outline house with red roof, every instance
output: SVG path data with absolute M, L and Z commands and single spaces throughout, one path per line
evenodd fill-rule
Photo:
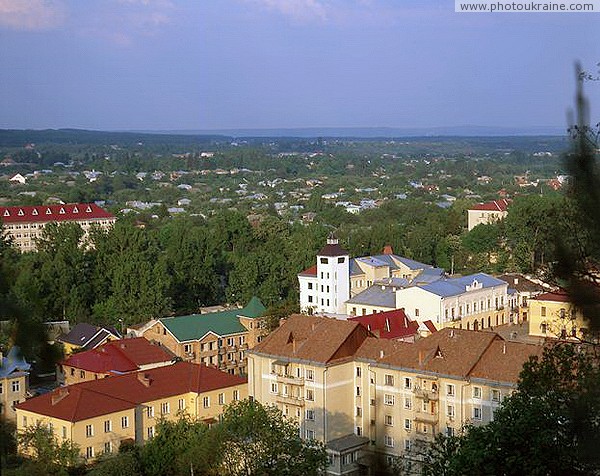
M 500 199 L 478 204 L 468 209 L 468 229 L 469 231 L 479 224 L 489 224 L 504 219 L 508 213 L 507 210 L 511 200 L 509 199 L 504 198 Z
M 586 338 L 589 326 L 580 310 L 572 304 L 570 297 L 564 290 L 560 289 L 556 291 L 539 294 L 529 300 L 529 335 L 541 337 L 568 338 Z
M 60 384 L 67 385 L 113 376 L 170 365 L 175 362 L 175 355 L 165 347 L 153 343 L 142 337 L 110 341 L 96 348 L 71 355 L 57 365 L 57 378 Z
M 378 338 L 396 340 L 409 342 L 413 342 L 419 333 L 419 323 L 408 318 L 403 308 L 382 312 L 349 318 L 348 320 L 357 322 L 370 331 Z
M 22 431 L 31 426 L 42 425 L 50 429 L 59 442 L 70 440 L 80 447 L 82 456 L 91 461 L 99 455 L 116 452 L 123 442 L 143 443 L 154 436 L 157 423 L 162 420 L 176 420 L 182 413 L 210 424 L 216 421 L 223 412 L 224 406 L 247 396 L 247 379 L 227 373 L 205 365 L 186 362 L 178 362 L 172 365 L 134 372 L 115 377 L 93 380 L 58 388 L 52 392 L 32 398 L 16 405 L 17 431 Z
M 84 240 L 91 228 L 95 226 L 105 230 L 113 226 L 116 220 L 115 216 L 93 203 L 79 203 L 75 204 L 65 204 L 34 206 L 18 206 L 0 207 L 0 220 L 2 220 L 2 231 L 4 236 L 9 236 L 17 248 L 22 252 L 33 251 L 37 249 L 36 241 L 42 234 L 44 227 L 49 223 L 77 223 L 85 231 Z

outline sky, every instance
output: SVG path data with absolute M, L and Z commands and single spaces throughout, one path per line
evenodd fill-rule
M 447 127 L 469 125 L 497 127 L 564 127 L 574 102 L 576 60 L 587 70 L 598 72 L 600 57 L 600 13 L 455 13 L 452 0 L 0 0 L 0 128 L 80 128 L 100 130 L 202 130 L 323 127 Z M 600 81 L 585 83 L 593 123 L 600 121 Z

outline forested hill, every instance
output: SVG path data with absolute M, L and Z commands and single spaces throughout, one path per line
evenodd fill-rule
M 60 144 L 73 144 L 102 145 L 111 144 L 125 146 L 135 145 L 139 143 L 147 145 L 177 145 L 208 144 L 218 142 L 228 142 L 232 139 L 225 136 L 213 135 L 166 134 L 135 132 L 115 132 L 74 129 L 19 130 L 0 129 L 0 147 L 20 147 L 27 143 L 43 144 L 47 143 Z

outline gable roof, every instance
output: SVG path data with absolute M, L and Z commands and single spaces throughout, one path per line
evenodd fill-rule
M 211 332 L 219 336 L 241 333 L 248 331 L 240 322 L 239 316 L 254 318 L 262 317 L 266 312 L 266 308 L 258 298 L 253 297 L 244 309 L 235 309 L 224 311 L 205 314 L 195 314 L 183 316 L 171 317 L 163 318 L 159 320 L 177 340 L 181 342 L 200 339 L 208 333 Z
M 470 210 L 494 211 L 506 211 L 510 203 L 510 199 L 500 199 L 488 202 L 482 203 L 477 204 L 470 208 Z
M 16 408 L 73 422 L 134 408 L 138 405 L 160 399 L 191 392 L 198 393 L 245 384 L 248 380 L 205 365 L 186 362 L 179 362 L 167 367 L 161 367 L 104 379 L 95 380 L 59 388 L 52 392 L 35 397 L 17 405 Z
M 554 292 L 549 292 L 535 296 L 530 300 L 557 302 L 570 303 L 571 299 L 567 292 L 563 290 L 558 290 Z
M 30 370 L 31 366 L 24 358 L 18 346 L 12 346 L 7 355 L 2 357 L 0 369 L 0 378 L 5 378 L 9 376 L 16 371 L 19 372 L 27 372 Z
M 78 203 L 76 204 L 68 204 L 33 206 L 20 206 L 0 207 L 0 219 L 5 223 L 38 222 L 71 221 L 97 219 L 114 219 L 115 216 L 93 203 Z
M 64 365 L 98 373 L 122 373 L 136 371 L 143 365 L 172 361 L 174 356 L 163 347 L 152 343 L 142 337 L 107 342 L 95 349 L 74 354 L 60 363 Z
M 299 276 L 305 276 L 316 277 L 317 275 L 317 265 L 314 265 L 310 267 L 299 273 Z
M 391 286 L 373 284 L 373 285 L 362 291 L 350 299 L 345 302 L 349 304 L 360 304 L 374 306 L 386 307 L 392 309 L 396 308 L 396 297 L 395 288 Z
M 417 285 L 417 287 L 442 297 L 455 296 L 466 292 L 466 287 L 472 285 L 476 281 L 485 288 L 503 285 L 508 285 L 505 281 L 493 277 L 484 273 L 477 273 L 475 274 L 461 277 L 440 279 L 427 284 Z
M 547 290 L 543 286 L 531 280 L 524 275 L 517 273 L 506 273 L 499 276 L 497 278 L 506 282 L 519 293 L 527 292 L 530 293 L 541 293 Z
M 57 338 L 58 341 L 67 343 L 85 348 L 88 347 L 93 348 L 101 343 L 107 337 L 111 335 L 118 339 L 120 336 L 118 332 L 112 327 L 102 327 L 96 326 L 86 323 L 78 323 L 72 328 L 70 332 Z
M 398 309 L 394 310 L 350 318 L 347 320 L 358 322 L 363 326 L 383 339 L 395 339 L 413 336 L 418 333 L 419 323 L 411 320 L 406 315 L 404 309 Z
M 260 343 L 252 349 L 250 353 L 271 355 L 280 358 L 290 358 L 321 363 L 325 364 L 352 356 L 364 340 L 370 334 L 368 330 L 356 322 L 338 320 L 319 316 L 293 315 L 287 319 L 283 325 L 271 333 Z

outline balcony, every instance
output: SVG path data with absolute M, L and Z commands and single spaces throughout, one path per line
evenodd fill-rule
M 277 402 L 278 402 L 290 405 L 300 406 L 304 406 L 305 404 L 304 400 L 300 397 L 290 395 L 278 394 L 277 394 L 275 398 Z
M 276 374 L 276 379 L 278 383 L 294 385 L 304 385 L 304 380 L 303 378 L 299 378 L 292 375 L 280 374 Z
M 434 425 L 438 423 L 438 414 L 436 413 L 431 413 L 427 412 L 417 411 L 414 418 L 416 422 L 417 421 Z
M 423 399 L 426 401 L 436 401 L 440 398 L 439 397 L 438 391 L 430 390 L 423 389 L 417 386 L 412 390 L 417 399 L 418 398 Z

